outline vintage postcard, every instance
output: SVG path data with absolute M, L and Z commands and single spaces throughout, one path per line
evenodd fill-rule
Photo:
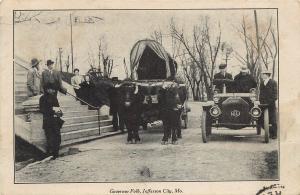
M 296 194 L 300 194 L 299 120 L 298 64 L 299 60 L 300 6 L 299 1 L 227 1 L 192 1 L 188 2 L 172 1 L 114 1 L 44 1 L 27 0 L 23 1 L 2 1 L 0 5 L 1 75 L 1 155 L 1 173 L 0 184 L 1 194 L 168 194 Z

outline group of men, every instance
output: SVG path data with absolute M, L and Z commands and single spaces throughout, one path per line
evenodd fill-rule
M 238 74 L 233 78 L 231 74 L 227 72 L 227 64 L 220 64 L 219 67 L 220 72 L 214 75 L 214 79 L 232 80 L 232 82 L 228 82 L 222 83 L 223 82 L 218 82 L 215 87 L 217 91 L 222 91 L 226 90 L 228 92 L 245 93 L 249 93 L 250 89 L 257 87 L 257 83 L 253 77 L 249 74 L 250 72 L 247 66 L 242 66 L 239 74 Z M 270 139 L 277 139 L 277 120 L 276 101 L 278 97 L 277 84 L 271 77 L 272 73 L 268 70 L 263 70 L 261 73 L 261 77 L 262 81 L 259 86 L 260 90 L 259 100 L 261 104 L 266 104 L 269 111 L 269 120 L 271 125 L 270 130 Z
M 27 78 L 27 89 L 29 97 L 35 96 L 40 94 L 44 94 L 39 98 L 39 104 L 40 110 L 43 115 L 43 129 L 44 129 L 47 141 L 47 153 L 52 156 L 53 159 L 57 158 L 58 156 L 61 139 L 60 130 L 64 122 L 60 117 L 62 116 L 62 112 L 59 108 L 59 103 L 57 97 L 58 91 L 66 95 L 67 91 L 62 85 L 62 81 L 60 73 L 53 68 L 54 63 L 51 59 L 46 61 L 47 69 L 42 72 L 42 74 L 39 73 L 39 67 L 40 61 L 35 58 L 31 60 L 31 64 L 32 68 L 28 71 Z
M 27 80 L 27 89 L 29 97 L 38 95 L 42 93 L 43 94 L 40 99 L 40 109 L 43 114 L 43 128 L 45 131 L 48 147 L 48 154 L 52 155 L 54 159 L 58 157 L 58 153 L 61 140 L 60 131 L 64 121 L 60 119 L 62 113 L 59 109 L 59 103 L 57 97 L 58 90 L 65 95 L 67 91 L 62 85 L 62 81 L 60 73 L 53 68 L 54 61 L 48 59 L 46 63 L 47 69 L 42 72 L 42 74 L 39 73 L 39 67 L 40 61 L 35 58 L 31 60 L 32 68 L 28 71 Z M 216 90 L 224 91 L 225 85 L 229 93 L 230 92 L 248 93 L 251 88 L 256 88 L 257 84 L 254 78 L 249 73 L 249 69 L 244 66 L 241 68 L 240 73 L 233 78 L 231 74 L 227 73 L 227 65 L 222 63 L 219 67 L 220 72 L 214 75 L 214 79 L 223 79 L 232 80 L 234 84 L 226 83 L 216 83 Z M 273 140 L 277 138 L 276 99 L 277 101 L 277 83 L 269 77 L 273 74 L 267 70 L 261 72 L 262 83 L 260 85 L 260 94 L 259 99 L 262 104 L 267 104 L 268 106 L 271 126 L 270 131 L 270 136 Z M 89 85 L 89 78 L 82 78 L 79 74 L 79 69 L 74 70 L 75 75 L 71 80 L 71 82 L 77 95 L 82 98 L 86 92 L 80 92 L 80 88 L 82 87 L 82 83 L 87 82 Z M 124 124 L 122 120 L 118 115 L 117 108 L 117 102 L 112 101 L 111 108 L 111 113 L 113 116 L 113 124 L 115 130 L 119 129 L 124 130 Z M 113 89 L 110 93 L 111 99 L 117 98 L 116 92 Z M 113 79 L 114 84 L 118 83 L 118 79 Z

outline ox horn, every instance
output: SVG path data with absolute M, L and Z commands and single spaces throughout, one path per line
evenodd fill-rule
M 135 89 L 134 94 L 137 94 L 138 92 L 138 86 L 139 85 L 135 84 Z

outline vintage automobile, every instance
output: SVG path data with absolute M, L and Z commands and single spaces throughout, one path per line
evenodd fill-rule
M 250 89 L 249 93 L 244 93 L 226 92 L 226 87 L 224 83 L 223 91 L 221 93 L 217 90 L 214 91 L 213 98 L 211 101 L 207 101 L 203 107 L 202 120 L 201 118 L 202 139 L 205 144 L 208 140 L 212 133 L 212 128 L 214 127 L 218 128 L 221 127 L 225 127 L 230 129 L 235 130 L 241 129 L 247 127 L 251 127 L 256 128 L 257 135 L 261 135 L 261 128 L 262 126 L 265 132 L 264 137 L 265 144 L 269 142 L 269 115 L 268 110 L 265 105 L 261 104 L 258 100 L 258 96 L 257 91 L 255 88 Z M 230 80 L 222 79 L 215 79 L 214 82 L 221 82 L 229 84 L 233 81 Z

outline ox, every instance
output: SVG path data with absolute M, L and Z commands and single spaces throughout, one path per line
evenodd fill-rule
M 162 139 L 162 144 L 164 145 L 168 143 L 168 140 L 171 135 L 172 140 L 172 144 L 177 144 L 177 138 L 181 138 L 181 114 L 183 110 L 183 105 L 186 98 L 186 93 L 182 90 L 184 89 L 179 88 L 178 84 L 174 82 L 174 83 L 170 84 L 167 86 L 163 86 L 161 90 L 160 91 L 159 99 L 160 109 L 160 116 L 163 122 L 164 130 L 164 135 Z
M 138 87 L 136 84 L 130 83 L 124 83 L 118 87 L 119 89 L 119 111 L 120 115 L 123 119 L 128 132 L 127 142 L 130 143 L 140 143 L 141 140 L 138 133 L 139 128 L 142 102 L 144 98 L 142 94 L 138 92 Z

